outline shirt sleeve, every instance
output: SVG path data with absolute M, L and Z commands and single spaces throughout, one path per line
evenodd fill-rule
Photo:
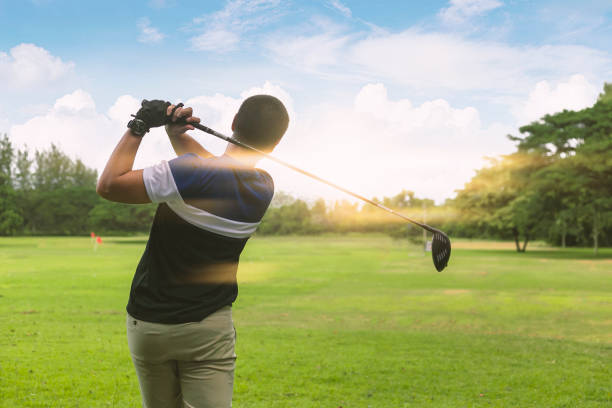
M 180 195 L 168 163 L 169 162 L 163 161 L 155 165 L 144 169 L 143 170 L 143 179 L 147 193 L 151 202 L 156 203 L 181 200 L 181 196 Z

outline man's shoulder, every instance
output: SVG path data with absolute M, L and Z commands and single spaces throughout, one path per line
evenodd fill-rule
M 272 177 L 266 170 L 259 168 L 255 168 L 254 170 L 256 171 L 266 186 L 269 190 L 272 195 L 274 191 L 274 181 Z
M 194 153 L 187 153 L 170 160 L 169 163 L 172 167 L 185 167 L 196 168 L 201 166 L 205 164 L 208 159 L 198 155 Z

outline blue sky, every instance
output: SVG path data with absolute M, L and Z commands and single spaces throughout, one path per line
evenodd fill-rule
M 259 92 L 272 93 L 287 102 L 293 118 L 285 140 L 276 154 L 367 195 L 392 195 L 405 188 L 440 201 L 453 195 L 485 161 L 483 157 L 509 153 L 513 147 L 504 136 L 542 115 L 564 109 L 580 109 L 593 103 L 606 80 L 612 82 L 612 2 L 597 0 L 579 2 L 510 0 L 391 1 L 382 2 L 339 0 L 303 1 L 260 0 L 200 1 L 165 0 L 84 2 L 44 0 L 12 2 L 0 1 L 0 87 L 4 96 L 0 102 L 0 132 L 8 132 L 15 145 L 41 149 L 53 142 L 100 170 L 141 98 L 158 98 L 191 103 L 205 122 L 227 133 L 234 112 L 243 97 Z M 332 200 L 344 196 L 262 161 L 276 178 L 277 188 L 305 197 L 323 196 Z M 136 164 L 142 167 L 173 156 L 161 131 L 148 134 Z M 194 134 L 202 143 L 218 154 L 224 146 L 203 135 Z

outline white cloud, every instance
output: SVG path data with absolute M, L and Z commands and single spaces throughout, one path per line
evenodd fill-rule
M 576 74 L 572 76 L 565 82 L 559 82 L 555 87 L 548 81 L 542 81 L 538 82 L 530 93 L 527 101 L 515 110 L 515 115 L 521 124 L 526 124 L 538 119 L 547 114 L 553 114 L 561 111 L 565 109 L 570 110 L 581 110 L 594 104 L 597 99 L 598 93 L 598 89 L 588 81 L 584 76 Z
M 352 13 L 349 7 L 348 7 L 344 4 L 338 0 L 330 0 L 329 3 L 331 6 L 337 10 L 343 15 L 348 18 L 352 17 Z
M 386 86 L 379 84 L 369 84 L 363 87 L 356 97 L 355 102 L 355 112 L 369 115 L 386 123 L 391 123 L 404 133 L 420 128 L 450 128 L 471 133 L 480 129 L 480 121 L 478 111 L 472 107 L 461 109 L 453 109 L 446 100 L 440 99 L 425 102 L 420 107 L 413 107 L 409 99 L 402 99 L 394 102 L 388 99 Z
M 194 19 L 194 24 L 203 26 L 203 32 L 191 38 L 191 43 L 194 49 L 203 51 L 226 52 L 236 50 L 244 34 L 276 20 L 282 12 L 283 8 L 280 0 L 229 0 L 223 9 L 212 14 Z
M 130 95 L 123 95 L 118 97 L 115 103 L 109 108 L 108 113 L 109 118 L 117 122 L 127 122 L 131 118 L 130 114 L 135 114 L 140 108 L 141 102 L 134 97 Z
M 407 85 L 421 90 L 442 89 L 457 91 L 492 91 L 497 95 L 525 95 L 535 83 L 545 78 L 563 78 L 578 72 L 589 78 L 604 78 L 612 70 L 612 59 L 608 53 L 582 46 L 573 45 L 515 46 L 502 43 L 466 39 L 456 35 L 437 33 L 427 33 L 417 30 L 407 30 L 399 33 L 382 33 L 363 35 L 347 35 L 334 31 L 325 31 L 310 35 L 298 35 L 280 34 L 264 43 L 278 63 L 289 65 L 295 68 L 324 75 L 341 74 L 343 78 L 359 77 L 368 81 L 382 81 L 393 84 Z
M 91 112 L 95 111 L 95 103 L 91 95 L 80 89 L 79 89 L 58 99 L 57 99 L 53 107 L 54 112 L 62 113 L 66 112 L 75 114 Z
M 472 17 L 481 15 L 487 12 L 500 7 L 503 6 L 503 2 L 496 0 L 450 0 L 450 6 L 441 10 L 439 14 L 440 17 L 444 22 L 453 24 L 457 23 L 461 23 Z
M 64 62 L 58 57 L 52 55 L 45 49 L 32 44 L 22 43 L 10 49 L 9 53 L 0 52 L 0 84 L 7 88 L 21 88 L 33 86 L 45 82 L 55 81 L 71 73 L 74 68 L 74 62 Z
M 210 51 L 227 52 L 235 49 L 240 40 L 240 36 L 233 32 L 220 27 L 207 30 L 202 34 L 191 39 L 192 46 L 197 50 L 204 51 Z
M 347 36 L 339 36 L 329 33 L 323 33 L 311 36 L 298 36 L 291 38 L 286 41 L 281 41 L 277 38 L 271 38 L 264 44 L 273 54 L 279 63 L 290 65 L 295 68 L 309 72 L 318 72 L 323 73 L 327 68 L 339 65 L 341 57 L 350 38 Z M 354 68 L 348 66 L 348 71 Z
M 138 25 L 139 30 L 140 28 L 140 34 L 137 41 L 144 43 L 156 43 L 161 41 L 166 36 L 156 28 L 151 26 L 151 23 L 149 19 L 144 17 L 139 20 Z

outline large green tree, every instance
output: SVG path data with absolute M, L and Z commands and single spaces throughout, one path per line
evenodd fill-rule
M 523 137 L 512 139 L 518 142 L 518 150 L 551 158 L 550 167 L 532 176 L 537 182 L 533 191 L 543 197 L 548 196 L 554 204 L 550 215 L 554 218 L 554 225 L 561 226 L 563 242 L 569 224 L 578 235 L 577 242 L 584 244 L 589 236 L 596 253 L 602 235 L 607 233 L 606 228 L 612 224 L 612 136 L 612 86 L 607 83 L 594 106 L 578 111 L 564 111 L 554 115 L 546 115 L 541 120 L 520 128 Z

